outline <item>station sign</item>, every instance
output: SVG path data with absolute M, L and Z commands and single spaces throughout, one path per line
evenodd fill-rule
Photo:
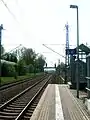
M 76 53 L 76 49 L 66 49 L 66 55 L 75 55 Z

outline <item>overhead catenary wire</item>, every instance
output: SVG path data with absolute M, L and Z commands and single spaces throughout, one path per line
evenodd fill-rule
M 15 21 L 19 27 L 21 32 L 22 32 L 22 36 L 25 37 L 26 40 L 26 36 L 24 36 L 25 32 L 27 35 L 27 31 L 26 33 L 25 28 L 24 30 L 21 24 L 18 20 L 14 13 L 11 11 L 7 4 L 7 2 L 6 4 L 4 0 L 1 0 L 1 1 L 8 11 Z
M 12 12 L 4 1 L 5 0 L 1 0 L 1 1 L 4 5 L 10 14 L 12 15 L 13 19 L 19 23 L 16 17 L 13 12 Z
M 19 49 L 17 48 L 23 47 L 24 49 L 24 47 L 21 43 L 20 45 L 16 47 L 8 52 L 5 53 L 1 55 L 2 57 L 8 53 L 14 52 L 12 51 Z
M 64 58 L 66 57 L 62 55 L 57 52 L 51 48 L 46 46 L 45 44 L 41 44 L 44 46 L 55 53 Z
M 4 2 L 4 0 L 1 0 L 2 3 L 3 3 L 3 4 L 11 15 L 15 21 L 19 25 L 21 31 L 23 32 L 22 30 L 24 30 L 24 29 L 22 29 L 20 22 L 17 20 L 17 18 L 14 13 L 10 9 L 7 4 Z M 25 32 L 25 31 L 24 32 Z
M 66 44 L 44 44 L 47 45 L 60 45 L 58 46 L 62 45 L 60 46 L 66 46 Z M 75 45 L 68 45 L 71 46 L 77 46 Z

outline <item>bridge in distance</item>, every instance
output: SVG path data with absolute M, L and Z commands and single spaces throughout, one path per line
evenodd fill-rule
M 56 68 L 54 67 L 44 67 L 44 71 L 48 72 L 52 72 L 56 71 Z

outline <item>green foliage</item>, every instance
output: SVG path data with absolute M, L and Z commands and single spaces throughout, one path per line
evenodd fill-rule
M 62 61 L 61 64 L 59 64 L 56 68 L 56 73 L 60 75 L 61 74 L 65 72 L 65 65 Z
M 42 72 L 44 71 L 44 67 L 43 69 L 45 63 L 45 59 L 42 55 L 38 56 L 37 55 L 35 52 L 36 51 L 32 51 L 34 50 L 30 48 L 26 49 L 28 48 L 24 48 L 21 50 L 21 54 L 20 61 L 24 61 L 25 64 L 24 65 L 28 72 L 30 73 L 35 72 L 33 73 Z M 23 65 L 22 64 L 22 66 L 23 66 Z
M 41 54 L 35 61 L 34 67 L 36 68 L 36 71 L 41 72 L 43 72 L 44 71 L 45 59 Z
M 60 65 L 58 65 L 56 69 L 56 72 L 59 76 L 60 74 Z
M 24 60 L 26 65 L 33 64 L 34 64 L 34 61 L 36 57 L 36 53 L 32 50 L 34 49 L 28 48 L 29 49 L 25 48 L 24 47 L 24 51 L 22 53 L 21 59 Z
M 16 79 L 13 77 L 1 77 L 1 85 L 7 84 L 17 81 L 22 81 L 27 78 L 33 78 L 40 75 L 43 75 L 43 73 L 39 73 L 35 75 L 36 74 L 31 73 L 29 74 L 27 74 L 23 76 L 18 76 L 18 78 Z
M 2 66 L 1 70 L 2 68 L 2 76 L 15 76 L 15 67 L 11 64 L 3 63 Z
M 2 59 L 13 62 L 15 62 L 16 64 L 17 60 L 16 54 L 12 53 L 6 53 L 6 54 L 2 56 Z
M 17 60 L 17 51 L 13 53 L 6 53 L 2 55 L 2 59 L 8 61 L 17 63 L 17 66 L 13 65 L 12 66 L 10 62 L 9 64 L 7 63 L 3 63 L 2 66 L 2 76 L 12 76 L 17 77 L 17 75 L 25 75 L 27 73 L 36 73 L 43 72 L 44 70 L 45 59 L 42 55 L 38 56 L 37 55 L 33 49 L 31 48 L 27 48 L 23 47 L 20 52 L 19 56 L 19 60 Z
M 18 75 L 25 75 L 27 71 L 25 66 L 25 62 L 22 60 L 21 59 L 18 63 Z
M 1 44 L 1 54 L 4 54 L 5 50 L 3 46 Z
M 33 73 L 34 71 L 34 67 L 31 63 L 29 66 L 29 73 Z

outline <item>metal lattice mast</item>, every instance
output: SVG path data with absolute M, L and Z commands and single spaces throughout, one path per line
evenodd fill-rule
M 69 53 L 65 54 L 65 85 L 67 82 L 67 67 L 69 64 L 69 54 L 67 54 Z M 68 33 L 69 35 L 68 23 L 65 25 L 66 31 L 66 52 L 69 48 L 69 37 Z

